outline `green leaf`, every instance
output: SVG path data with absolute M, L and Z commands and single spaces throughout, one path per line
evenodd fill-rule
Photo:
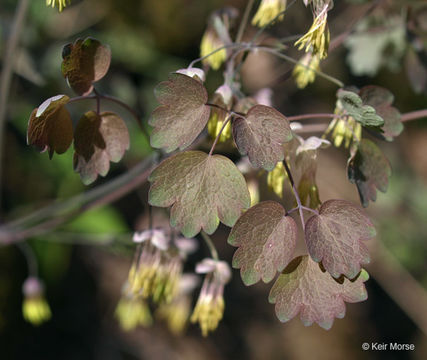
M 48 99 L 32 112 L 29 120 L 27 134 L 27 144 L 36 146 L 41 152 L 48 151 L 50 159 L 54 152 L 61 154 L 65 152 L 71 145 L 73 138 L 73 129 L 71 117 L 69 111 L 63 106 L 69 102 L 69 97 L 65 95 L 58 95 Z
M 277 279 L 270 292 L 269 298 L 269 302 L 275 304 L 275 311 L 277 316 L 281 322 L 287 322 L 299 314 L 302 321 L 305 326 L 309 326 L 316 322 L 323 328 L 327 330 L 331 328 L 335 317 L 342 318 L 345 316 L 345 302 L 353 303 L 363 301 L 367 299 L 367 293 L 364 283 L 369 277 L 365 270 L 363 271 L 356 281 L 352 282 L 347 280 L 342 284 L 337 283 L 327 272 L 322 272 L 318 264 L 312 261 L 310 257 L 305 255 L 294 259 Z
M 245 117 L 239 117 L 233 121 L 233 136 L 239 151 L 243 155 L 247 154 L 252 165 L 256 167 L 261 167 L 269 171 L 275 167 L 276 163 L 284 159 L 284 152 L 283 145 L 291 140 L 293 136 L 290 127 L 289 122 L 286 117 L 276 110 L 268 106 L 262 105 L 255 105 L 250 109 Z
M 364 104 L 374 107 L 377 114 L 384 120 L 384 124 L 381 129 L 382 133 L 378 135 L 388 141 L 391 141 L 403 131 L 404 127 L 401 121 L 401 114 L 396 108 L 391 106 L 394 99 L 393 94 L 387 89 L 377 86 L 370 85 L 364 87 L 360 90 L 359 94 Z
M 231 231 L 228 239 L 228 243 L 234 246 L 239 247 L 236 251 L 233 258 L 233 268 L 241 268 L 241 276 L 245 285 L 253 285 L 261 279 L 266 283 L 270 282 L 274 277 L 277 271 L 281 272 L 288 264 L 292 258 L 295 249 L 297 237 L 297 226 L 294 220 L 290 216 L 286 216 L 286 212 L 282 206 L 278 203 L 273 201 L 265 201 L 254 206 L 247 211 L 239 218 Z
M 347 174 L 350 182 L 356 184 L 360 196 L 361 202 L 364 207 L 368 206 L 369 201 L 376 201 L 376 189 L 386 193 L 388 185 L 389 178 L 391 175 L 391 168 L 387 159 L 377 145 L 368 139 L 362 139 L 355 154 L 349 159 L 347 169 Z
M 206 233 L 211 234 L 217 229 L 220 221 L 229 226 L 233 226 L 243 210 L 248 208 L 250 204 L 250 196 L 244 178 L 232 161 L 221 155 L 210 156 L 200 151 L 189 151 L 180 153 L 165 160 L 153 171 L 148 180 L 152 183 L 149 192 L 149 203 L 154 206 L 163 207 L 171 207 L 171 226 L 177 226 L 186 237 L 194 237 L 202 228 Z
M 110 166 L 110 161 L 115 162 L 120 161 L 124 154 L 129 148 L 129 134 L 125 123 L 119 116 L 111 112 L 104 112 L 99 115 L 93 111 L 89 111 L 83 115 L 76 127 L 74 138 L 74 146 L 75 150 L 74 157 L 74 170 L 80 174 L 83 183 L 87 185 L 95 181 L 98 175 L 104 176 L 108 173 Z
M 363 210 L 344 200 L 329 200 L 322 204 L 319 211 L 319 215 L 315 215 L 308 219 L 305 228 L 305 239 L 309 253 L 313 260 L 317 262 L 321 262 L 323 266 L 334 278 L 338 278 L 343 275 L 352 280 L 360 271 L 360 265 L 369 263 L 369 255 L 368 250 L 363 242 L 375 236 L 376 234 L 374 226 Z
M 61 67 L 62 74 L 66 79 L 70 87 L 79 95 L 88 95 L 93 89 L 93 82 L 98 81 L 104 77 L 108 71 L 111 60 L 111 51 L 109 47 L 101 44 L 98 40 L 91 38 L 78 39 L 72 44 L 68 44 L 64 46 L 62 54 L 63 59 Z
M 376 114 L 375 109 L 371 106 L 367 105 L 363 105 L 363 102 L 359 95 L 352 91 L 351 91 L 341 89 L 337 91 L 337 96 L 347 113 L 364 126 L 381 126 L 384 124 L 384 120 Z
M 169 81 L 162 82 L 155 88 L 155 93 L 157 100 L 162 104 L 154 110 L 148 123 L 154 127 L 151 136 L 151 145 L 155 148 L 163 148 L 168 152 L 172 152 L 178 148 L 182 150 L 189 146 L 201 132 L 209 119 L 210 111 L 210 107 L 206 105 L 208 98 L 207 91 L 201 82 L 183 74 L 175 73 L 169 74 Z

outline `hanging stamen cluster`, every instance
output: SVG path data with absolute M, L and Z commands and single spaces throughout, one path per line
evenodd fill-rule
M 65 7 L 71 3 L 71 0 L 46 0 L 46 4 L 47 6 L 51 6 L 53 9 L 55 6 L 59 6 L 58 7 L 59 12 L 63 12 L 62 11 Z
M 231 277 L 231 271 L 228 264 L 223 261 L 219 261 L 211 259 L 205 259 L 196 266 L 196 273 L 204 273 L 206 274 L 199 297 L 191 317 L 191 322 L 194 323 L 198 322 L 202 331 L 202 336 L 207 336 L 209 332 L 215 330 L 223 316 L 225 305 L 223 297 L 223 293 L 225 284 L 228 283 Z
M 166 302 L 170 302 L 175 295 L 180 277 L 182 273 L 182 259 L 177 250 L 169 247 L 170 240 L 166 238 L 164 232 L 160 230 L 148 230 L 134 235 L 134 242 L 142 244 L 134 262 L 130 270 L 128 280 L 130 285 L 129 290 L 135 296 L 139 296 L 145 299 L 151 298 L 155 303 Z
M 336 107 L 334 112 L 337 116 L 330 123 L 323 136 L 323 138 L 327 136 L 332 131 L 331 137 L 335 147 L 340 147 L 344 141 L 344 147 L 348 149 L 351 143 L 359 143 L 362 137 L 362 126 L 352 117 L 347 114 L 342 105 L 339 99 L 336 104 Z
M 327 22 L 327 16 L 328 12 L 331 8 L 331 1 L 314 1 L 312 4 L 314 18 L 313 23 L 308 32 L 299 39 L 295 44 L 299 50 L 305 49 L 306 52 L 310 52 L 314 55 L 318 55 L 321 60 L 327 57 L 330 38 L 330 34 Z

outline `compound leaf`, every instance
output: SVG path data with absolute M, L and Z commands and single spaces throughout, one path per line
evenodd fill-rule
M 264 201 L 252 207 L 239 218 L 230 233 L 228 240 L 229 244 L 239 247 L 236 251 L 233 258 L 233 268 L 241 268 L 241 276 L 245 285 L 253 285 L 261 279 L 266 283 L 271 281 L 274 277 L 277 271 L 281 272 L 285 268 L 292 258 L 295 249 L 297 237 L 297 226 L 294 220 L 290 216 L 286 216 L 286 212 L 282 206 L 278 203 L 273 201 Z
M 149 123 L 154 129 L 151 135 L 151 145 L 156 148 L 164 148 L 167 152 L 171 152 L 178 148 L 183 149 L 190 145 L 201 132 L 209 119 L 210 111 L 210 107 L 206 105 L 208 98 L 207 91 L 201 82 L 191 77 L 178 73 L 173 73 L 169 75 L 169 81 L 162 82 L 156 87 L 155 92 L 156 98 L 161 104 L 152 113 Z
M 376 189 L 377 189 L 385 193 L 388 187 L 388 180 L 391 175 L 391 168 L 387 159 L 379 147 L 373 142 L 367 139 L 362 139 L 355 154 L 348 160 L 347 174 L 350 182 L 356 184 L 362 204 L 366 208 L 368 205 L 369 201 L 376 201 Z
M 62 54 L 63 59 L 61 67 L 62 73 L 71 88 L 79 95 L 88 95 L 93 89 L 93 82 L 98 81 L 104 77 L 108 71 L 111 60 L 111 51 L 109 47 L 102 44 L 97 40 L 89 37 L 84 40 L 79 38 L 72 45 L 71 43 L 64 46 Z
M 149 203 L 154 206 L 163 207 L 171 207 L 171 226 L 177 226 L 186 237 L 194 237 L 202 228 L 206 233 L 211 234 L 217 229 L 220 221 L 229 226 L 233 226 L 243 210 L 248 208 L 250 204 L 250 195 L 244 178 L 232 161 L 221 155 L 210 156 L 202 151 L 186 151 L 173 156 L 165 160 L 153 171 L 148 180 L 152 183 L 149 192 Z
M 360 271 L 360 265 L 365 264 L 369 262 L 369 254 L 367 249 L 362 241 L 367 240 L 375 236 L 375 228 L 363 210 L 344 200 L 329 200 L 322 204 L 319 211 L 319 215 L 315 215 L 308 219 L 305 228 L 305 238 L 309 254 L 315 262 L 321 262 L 323 266 L 334 278 L 338 278 L 343 275 L 352 280 Z
M 287 322 L 299 314 L 301 319 L 305 326 L 309 326 L 316 322 L 323 328 L 327 330 L 331 328 L 335 317 L 342 318 L 345 316 L 345 302 L 353 303 L 363 301 L 367 299 L 367 293 L 364 283 L 369 277 L 366 271 L 363 270 L 357 279 L 353 282 L 345 279 L 343 284 L 339 284 L 326 272 L 322 272 L 318 264 L 311 260 L 310 256 L 305 255 L 294 259 L 277 279 L 270 292 L 269 297 L 269 302 L 275 304 L 275 311 L 277 316 L 281 322 Z
M 80 119 L 75 129 L 74 144 L 75 151 L 74 156 L 74 170 L 79 173 L 84 184 L 89 184 L 96 180 L 98 174 L 104 176 L 108 173 L 110 166 L 110 161 L 117 162 L 122 158 L 130 143 L 128 130 L 126 125 L 122 119 L 114 113 L 110 112 L 104 112 L 99 115 L 93 111 L 89 111 Z
M 240 153 L 243 155 L 247 154 L 251 163 L 256 167 L 261 167 L 269 171 L 275 167 L 276 163 L 284 159 L 284 152 L 283 145 L 292 139 L 292 134 L 289 123 L 286 117 L 276 110 L 268 106 L 262 105 L 255 105 L 250 109 L 245 117 L 240 117 L 234 120 L 233 125 L 233 136 Z
M 58 95 L 44 101 L 39 107 L 33 110 L 29 120 L 27 134 L 27 144 L 36 146 L 42 152 L 47 150 L 51 159 L 54 152 L 61 154 L 67 150 L 71 144 L 73 139 L 73 129 L 71 117 L 69 111 L 63 106 L 69 102 L 69 97 L 65 95 Z
M 384 124 L 384 120 L 378 115 L 377 115 L 374 107 L 368 105 L 364 105 L 362 100 L 359 95 L 352 91 L 351 91 L 341 89 L 337 91 L 337 96 L 347 113 L 364 126 L 381 126 Z

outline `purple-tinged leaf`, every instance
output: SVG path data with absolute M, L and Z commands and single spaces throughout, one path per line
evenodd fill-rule
M 381 105 L 390 105 L 394 102 L 394 97 L 392 93 L 387 89 L 377 86 L 373 85 L 369 85 L 360 89 L 359 95 L 365 105 L 371 106 L 375 108 Z
M 239 218 L 230 233 L 228 240 L 229 244 L 238 247 L 233 258 L 233 268 L 241 268 L 241 276 L 244 283 L 248 286 L 256 283 L 261 279 L 266 283 L 270 282 L 276 274 L 276 271 L 281 272 L 288 264 L 292 258 L 295 249 L 297 237 L 297 227 L 295 221 L 290 216 L 286 216 L 286 212 L 282 206 L 278 203 L 273 201 L 264 201 L 252 207 Z
M 173 156 L 165 160 L 153 171 L 148 180 L 152 183 L 149 192 L 149 203 L 154 206 L 163 207 L 171 207 L 171 225 L 179 228 L 186 237 L 194 237 L 202 228 L 207 234 L 212 234 L 217 228 L 220 221 L 229 226 L 233 226 L 243 210 L 248 208 L 250 204 L 249 192 L 244 178 L 232 161 L 221 155 L 210 156 L 200 151 L 186 151 Z
M 99 115 L 93 111 L 89 111 L 83 115 L 77 124 L 74 137 L 74 146 L 75 150 L 74 157 L 74 170 L 80 174 L 83 183 L 87 185 L 95 181 L 98 175 L 104 176 L 108 173 L 110 166 L 110 161 L 117 162 L 121 160 L 130 143 L 128 130 L 126 125 L 122 119 L 117 115 L 111 112 L 104 112 Z
M 69 111 L 63 106 L 69 102 L 69 97 L 65 95 L 58 95 L 44 101 L 39 107 L 33 110 L 29 120 L 27 132 L 27 144 L 36 146 L 41 153 L 47 150 L 51 159 L 54 152 L 61 154 L 65 152 L 71 145 L 73 138 L 73 129 L 71 117 Z
M 336 279 L 343 275 L 352 280 L 361 270 L 361 264 L 365 264 L 369 263 L 369 253 L 363 241 L 370 239 L 376 235 L 375 228 L 363 210 L 357 207 L 351 203 L 343 200 L 329 200 L 322 204 L 319 211 L 319 215 L 315 215 L 308 219 L 305 228 L 305 238 L 308 250 L 310 255 L 315 262 L 321 262 L 323 267 Z
M 287 322 L 299 314 L 302 321 L 305 326 L 309 326 L 316 322 L 323 328 L 327 330 L 331 328 L 335 318 L 343 318 L 345 315 L 345 302 L 352 303 L 360 302 L 367 299 L 367 293 L 364 283 L 369 277 L 366 271 L 363 270 L 357 279 L 353 282 L 345 280 L 343 284 L 339 284 L 326 272 L 322 272 L 318 264 L 312 261 L 310 257 L 305 255 L 294 259 L 277 279 L 270 292 L 269 299 L 270 303 L 275 304 L 275 311 L 277 316 L 281 322 Z
M 361 202 L 364 207 L 368 207 L 369 201 L 376 201 L 376 189 L 377 189 L 385 193 L 388 187 L 388 180 L 391 175 L 391 168 L 387 159 L 379 147 L 373 142 L 367 139 L 362 139 L 355 154 L 349 159 L 347 169 L 348 178 L 350 182 L 356 184 L 360 196 Z
M 160 104 L 152 113 L 149 123 L 154 129 L 151 135 L 151 145 L 155 148 L 164 148 L 166 152 L 172 152 L 178 148 L 182 150 L 189 146 L 201 132 L 209 119 L 210 111 L 210 107 L 206 105 L 208 98 L 207 91 L 201 82 L 191 77 L 178 73 L 173 73 L 169 75 L 169 81 L 162 82 L 156 87 L 155 92 L 156 97 Z
M 283 145 L 292 139 L 292 132 L 287 118 L 275 109 L 264 105 L 255 105 L 250 109 L 245 117 L 240 117 L 234 120 L 233 125 L 233 136 L 239 151 L 243 155 L 247 154 L 254 167 L 261 167 L 269 171 L 273 169 L 278 161 L 284 160 L 284 152 Z
M 93 82 L 98 81 L 104 77 L 109 70 L 111 59 L 111 51 L 109 47 L 100 43 L 98 40 L 92 38 L 78 39 L 72 44 L 68 44 L 64 46 L 62 55 L 63 59 L 61 67 L 62 73 L 71 88 L 79 95 L 88 95 L 93 89 Z

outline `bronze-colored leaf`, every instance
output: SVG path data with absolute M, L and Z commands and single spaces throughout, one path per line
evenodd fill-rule
M 283 145 L 291 140 L 293 136 L 287 118 L 275 109 L 264 105 L 255 105 L 250 109 L 245 117 L 240 117 L 234 120 L 233 125 L 233 136 L 239 151 L 243 155 L 247 154 L 251 163 L 256 167 L 261 167 L 269 171 L 273 170 L 277 162 L 284 160 L 284 152 Z
M 111 112 L 104 112 L 99 115 L 93 111 L 89 111 L 83 115 L 76 127 L 74 145 L 75 150 L 74 157 L 74 170 L 79 173 L 84 184 L 89 184 L 96 180 L 98 174 L 104 176 L 108 173 L 110 166 L 110 162 L 118 162 L 123 156 L 125 152 L 129 147 L 129 135 L 127 127 L 123 120 L 117 115 Z
M 210 111 L 210 107 L 206 105 L 208 98 L 207 91 L 201 82 L 191 77 L 178 73 L 173 73 L 169 75 L 169 81 L 162 82 L 156 87 L 155 92 L 156 98 L 161 104 L 153 112 L 149 121 L 149 124 L 154 127 L 150 140 L 152 146 L 156 148 L 163 148 L 167 152 L 172 152 L 178 148 L 182 150 L 190 145 L 202 131 L 209 119 Z
M 335 318 L 343 318 L 345 315 L 345 302 L 352 303 L 360 302 L 367 299 L 367 294 L 364 282 L 368 280 L 369 276 L 364 269 L 355 281 L 344 280 L 343 284 L 340 284 L 336 281 L 326 272 L 322 272 L 318 264 L 312 261 L 310 257 L 305 255 L 294 259 L 287 267 L 277 279 L 270 292 L 269 299 L 270 303 L 275 304 L 275 311 L 277 316 L 281 322 L 287 322 L 299 314 L 302 321 L 305 326 L 309 326 L 316 322 L 323 328 L 327 330 L 331 328 Z
M 92 91 L 94 82 L 98 81 L 106 75 L 110 66 L 111 58 L 111 51 L 109 47 L 102 44 L 97 40 L 89 37 L 84 40 L 79 38 L 72 45 L 71 43 L 64 46 L 62 55 L 63 59 L 61 67 L 62 73 L 71 88 L 79 95 L 87 95 Z
M 266 283 L 271 281 L 276 274 L 276 271 L 282 271 L 290 261 L 294 253 L 297 237 L 297 226 L 294 220 L 290 216 L 286 216 L 286 212 L 282 206 L 278 203 L 273 201 L 264 201 L 254 206 L 244 213 L 237 221 L 230 233 L 228 240 L 229 244 L 238 247 L 233 258 L 233 268 L 241 268 L 241 276 L 245 285 L 253 285 L 261 279 Z
M 359 208 L 347 201 L 341 200 L 329 200 L 322 204 L 319 211 L 319 215 L 315 215 L 309 218 L 305 227 L 305 239 L 309 253 L 313 260 L 317 262 L 321 262 L 323 266 L 334 278 L 338 278 L 343 275 L 352 280 L 360 271 L 360 265 L 365 264 L 369 262 L 369 253 L 363 241 L 370 239 L 376 234 L 374 226 L 366 214 Z
M 69 102 L 69 97 L 65 95 L 58 95 L 48 99 L 32 112 L 29 120 L 27 132 L 27 144 L 36 146 L 41 152 L 48 151 L 50 159 L 54 152 L 61 154 L 67 150 L 71 144 L 73 139 L 73 129 L 71 117 L 64 105 Z
M 248 208 L 250 204 L 249 192 L 244 178 L 232 161 L 221 155 L 210 156 L 202 151 L 186 151 L 166 159 L 153 171 L 148 180 L 152 183 L 149 192 L 149 203 L 154 206 L 163 207 L 172 206 L 170 213 L 172 226 L 177 226 L 186 237 L 193 237 L 202 229 L 211 235 L 217 228 L 220 221 L 229 226 L 233 226 L 243 210 Z

